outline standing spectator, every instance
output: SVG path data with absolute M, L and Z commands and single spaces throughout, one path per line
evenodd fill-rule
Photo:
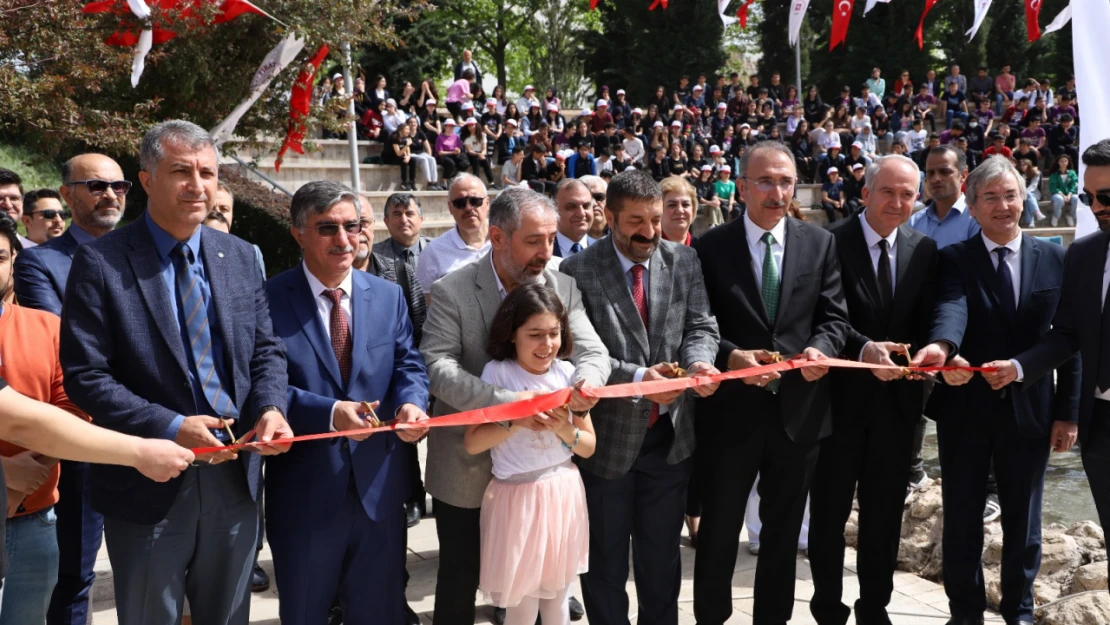
M 870 91 L 875 97 L 877 101 L 881 101 L 885 97 L 886 89 L 886 85 L 885 81 L 881 76 L 881 69 L 878 67 L 874 67 L 871 71 L 870 77 L 867 79 L 866 84 Z
M 455 133 L 455 120 L 450 117 L 443 121 L 443 133 L 436 138 L 435 151 L 437 161 L 444 169 L 444 180 L 449 181 L 454 179 L 458 171 L 466 171 L 469 165 L 469 159 L 462 152 L 462 140 L 459 135 Z
M 23 197 L 24 193 L 21 177 L 15 172 L 8 169 L 0 168 L 0 210 L 7 213 L 14 223 L 20 223 L 24 210 Z M 21 235 L 16 235 L 23 249 L 33 248 L 37 243 Z
M 1062 154 L 1056 158 L 1052 174 L 1049 179 L 1049 191 L 1053 207 L 1053 216 L 1050 221 L 1053 227 L 1057 226 L 1062 213 L 1065 217 L 1068 227 L 1075 226 L 1075 216 L 1078 204 L 1078 176 L 1075 170 L 1070 169 L 1070 157 L 1066 154 Z
M 840 214 L 845 214 L 845 200 L 843 196 L 844 187 L 844 183 L 840 178 L 840 172 L 838 167 L 829 167 L 826 171 L 826 180 L 822 183 L 821 190 L 821 205 L 827 216 L 829 225 L 836 222 L 840 218 Z
M 421 339 L 423 326 L 426 315 L 426 301 L 425 294 L 417 277 L 418 258 L 432 240 L 421 234 L 423 219 L 422 208 L 417 196 L 405 193 L 394 193 L 386 199 L 383 219 L 390 237 L 373 244 L 373 252 L 393 261 L 396 268 L 397 280 L 405 295 L 409 317 L 412 324 L 414 344 Z M 417 457 L 414 453 L 410 462 L 410 476 L 413 486 L 413 494 L 406 504 L 406 517 L 410 526 L 414 525 L 425 512 L 425 497 Z M 414 509 L 418 512 L 414 517 Z
M 28 234 L 27 238 L 33 243 L 38 245 L 62 235 L 66 227 L 65 220 L 69 218 L 69 213 L 63 207 L 60 194 L 56 190 L 44 188 L 28 191 L 23 197 L 23 203 L 24 211 L 21 219 Z
M 944 106 L 946 123 L 945 128 L 951 128 L 954 120 L 958 119 L 962 124 L 966 124 L 969 116 L 966 97 L 963 91 L 958 88 L 959 81 L 946 81 L 946 91 L 941 100 Z M 956 68 L 958 72 L 958 66 L 952 66 Z
M 447 93 L 446 105 L 452 117 L 457 119 L 462 113 L 462 105 L 471 101 L 471 84 L 475 82 L 475 75 L 473 70 L 467 69 L 462 72 L 450 86 Z
M 966 202 L 961 189 L 968 173 L 965 156 L 952 146 L 939 146 L 929 150 L 926 160 L 924 185 L 930 199 L 924 210 L 917 211 L 910 217 L 909 226 L 936 241 L 939 249 L 970 238 L 979 232 L 979 225 L 968 212 Z
M 565 179 L 557 185 L 554 198 L 558 215 L 558 228 L 553 246 L 553 256 L 566 259 L 582 251 L 595 242 L 587 235 L 593 221 L 593 210 L 594 202 L 590 189 L 580 180 Z
M 142 140 L 140 179 L 150 197 L 145 215 L 115 234 L 79 247 L 71 269 L 60 350 L 67 394 L 77 407 L 113 430 L 172 440 L 187 448 L 224 445 L 254 429 L 262 456 L 289 450 L 281 441 L 293 435 L 284 415 L 286 403 L 286 365 L 283 344 L 272 332 L 264 288 L 252 247 L 240 239 L 200 225 L 207 213 L 206 200 L 217 192 L 217 155 L 206 130 L 188 122 L 168 121 L 155 125 Z M 180 608 L 187 597 L 196 621 L 245 625 L 249 619 L 249 587 L 257 537 L 257 503 L 262 469 L 259 455 L 216 451 L 176 480 L 159 486 L 125 468 L 95 465 L 90 478 L 95 505 L 105 515 L 105 534 L 112 563 L 118 618 L 123 625 L 180 622 Z M 201 507 L 201 491 L 221 505 Z M 188 382 L 169 384 L 165 375 L 171 372 Z M 201 317 L 186 317 L 185 308 L 205 310 Z M 207 350 L 213 342 L 222 349 Z
M 462 135 L 463 139 L 463 146 L 470 164 L 470 171 L 476 175 L 480 170 L 485 173 L 489 185 L 496 189 L 500 187 L 494 177 L 487 153 L 487 142 L 484 130 L 479 128 L 477 120 L 471 117 L 467 119 Z
M 465 71 L 470 70 L 475 81 L 481 84 L 482 80 L 482 74 L 473 59 L 471 50 L 464 48 L 461 60 L 455 65 L 454 72 L 454 80 L 458 80 L 464 77 Z
M 419 257 L 417 267 L 417 276 L 424 294 L 430 295 L 432 284 L 443 276 L 476 259 L 490 247 L 487 239 L 489 202 L 487 191 L 479 178 L 470 174 L 462 174 L 453 181 L 448 192 L 448 207 L 456 226 L 429 242 Z

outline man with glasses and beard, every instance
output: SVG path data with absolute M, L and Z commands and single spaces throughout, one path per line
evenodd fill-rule
M 60 194 L 54 189 L 43 188 L 26 192 L 23 199 L 24 211 L 21 219 L 28 233 L 27 238 L 37 245 L 62 235 L 66 228 L 65 221 L 70 215 L 63 207 Z
M 505 296 L 520 284 L 543 283 L 555 290 L 569 312 L 570 330 L 574 343 L 575 383 L 597 388 L 607 383 L 611 367 L 607 350 L 588 320 L 575 280 L 548 267 L 557 231 L 557 214 L 553 201 L 533 191 L 517 188 L 501 191 L 489 210 L 491 250 L 433 284 L 420 348 L 427 364 L 434 402 L 433 417 L 500 404 L 529 397 L 535 393 L 515 393 L 494 387 L 479 378 L 490 357 L 486 347 L 493 317 Z M 464 427 L 433 428 L 429 440 L 426 488 L 433 498 L 441 556 L 435 595 L 434 625 L 473 625 L 475 616 L 475 594 L 478 588 L 480 565 L 480 520 L 483 495 L 492 477 L 492 462 L 488 452 L 471 456 L 463 446 Z M 574 392 L 569 406 L 575 411 L 589 410 L 596 402 Z M 421 268 L 430 249 L 443 237 L 432 242 L 421 256 Z
M 475 260 L 489 249 L 490 244 L 487 239 L 488 227 L 489 200 L 485 185 L 476 176 L 469 174 L 459 174 L 452 183 L 448 195 L 448 207 L 456 226 L 430 242 L 420 255 L 417 266 L 417 277 L 424 293 L 430 297 L 431 287 L 434 282 L 460 267 Z
M 15 292 L 21 306 L 47 311 L 60 316 L 71 265 L 79 246 L 91 242 L 113 230 L 123 215 L 131 182 L 124 180 L 122 170 L 114 160 L 101 154 L 90 153 L 75 156 L 64 163 L 61 171 L 63 183 L 58 192 L 72 211 L 72 224 L 62 235 L 19 254 L 15 264 Z M 88 619 L 89 593 L 95 578 L 94 567 L 103 535 L 103 519 L 91 506 L 87 482 L 88 464 L 63 460 L 59 485 L 60 501 L 55 507 L 59 548 L 59 572 L 47 619 L 50 625 L 84 624 Z

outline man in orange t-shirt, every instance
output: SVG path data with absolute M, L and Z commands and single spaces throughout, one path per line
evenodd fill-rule
M 59 501 L 57 487 L 60 471 L 57 459 L 46 457 L 5 441 L 0 441 L 0 461 L 7 481 L 6 540 L 9 563 L 0 610 L 3 623 L 43 623 L 57 578 L 59 555 L 53 506 Z M 11 304 L 0 304 L 0 374 L 12 388 L 33 399 L 50 404 L 87 419 L 70 401 L 63 388 L 59 351 L 60 319 L 52 314 Z M 13 258 L 19 247 L 14 221 L 6 216 L 0 218 L 0 296 L 11 292 L 13 279 Z

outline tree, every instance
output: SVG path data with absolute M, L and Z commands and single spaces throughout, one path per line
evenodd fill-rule
M 164 119 L 185 118 L 209 129 L 225 117 L 248 92 L 251 80 L 265 54 L 287 33 L 286 28 L 263 16 L 247 14 L 225 24 L 206 26 L 219 8 L 216 2 L 199 1 L 198 20 L 182 21 L 180 11 L 155 9 L 151 19 L 157 27 L 171 28 L 179 36 L 153 48 L 138 88 L 130 86 L 131 50 L 105 45 L 104 40 L 116 29 L 137 31 L 139 27 L 123 0 L 117 0 L 112 13 L 88 16 L 81 14 L 81 3 L 9 0 L 0 29 L 0 133 L 49 155 L 66 155 L 91 148 L 117 157 L 136 154 L 140 137 L 154 123 Z M 308 55 L 323 43 L 330 43 L 335 51 L 344 39 L 354 46 L 393 46 L 399 42 L 389 25 L 396 16 L 412 16 L 425 6 L 420 0 L 411 0 L 401 7 L 398 0 L 269 0 L 266 9 L 307 40 Z M 276 78 L 269 89 L 240 122 L 236 134 L 249 138 L 284 136 L 288 114 L 287 95 L 300 67 L 295 63 Z M 309 121 L 324 121 L 320 110 Z
M 449 74 L 455 58 L 456 37 L 448 21 L 439 9 L 443 0 L 437 0 L 429 4 L 430 9 L 412 17 L 400 15 L 393 17 L 389 24 L 399 40 L 394 46 L 366 46 L 358 50 L 356 63 L 367 75 L 368 88 L 373 88 L 372 79 L 374 75 L 380 74 L 386 77 L 391 91 L 399 93 L 401 83 L 406 80 L 411 81 L 419 92 L 419 82 L 428 77 L 438 82 Z
M 508 80 L 507 67 L 510 45 L 521 42 L 528 37 L 530 28 L 538 3 L 534 0 L 443 0 L 440 10 L 443 18 L 449 22 L 456 40 L 474 41 L 476 46 L 492 60 L 496 69 L 499 84 L 506 85 Z
M 590 84 L 584 80 L 584 64 L 583 53 L 584 39 L 589 31 L 600 32 L 601 24 L 595 12 L 583 11 L 580 7 L 565 0 L 538 0 L 538 9 L 530 26 L 530 36 L 525 44 L 525 52 L 528 56 L 529 66 L 532 81 L 541 85 L 555 87 L 564 105 L 582 103 L 590 98 Z

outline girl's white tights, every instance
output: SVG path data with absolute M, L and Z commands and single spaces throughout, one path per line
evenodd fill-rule
M 570 625 L 568 598 L 570 587 L 568 586 L 551 599 L 540 599 L 533 597 L 524 597 L 518 606 L 507 608 L 506 612 L 505 625 L 535 625 L 537 615 L 541 616 L 544 625 Z

